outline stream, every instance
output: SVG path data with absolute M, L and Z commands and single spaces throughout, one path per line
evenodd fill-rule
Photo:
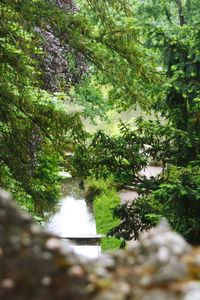
M 52 212 L 48 214 L 47 220 L 45 226 L 48 231 L 61 237 L 85 235 L 96 234 L 96 226 L 94 217 L 92 212 L 92 208 L 86 202 L 83 192 L 79 187 L 79 181 L 75 179 L 66 179 L 63 185 L 62 193 L 62 197 Z M 94 258 L 100 255 L 101 250 L 100 246 L 78 246 L 70 244 L 70 245 L 74 250 L 77 254 L 86 256 L 89 258 Z M 67 241 L 62 240 L 64 244 Z

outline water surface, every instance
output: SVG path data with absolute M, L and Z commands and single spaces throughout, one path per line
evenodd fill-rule
M 67 179 L 63 187 L 63 196 L 55 208 L 55 210 L 49 214 L 46 224 L 46 229 L 51 232 L 61 237 L 74 236 L 96 234 L 96 226 L 94 218 L 91 207 L 87 205 L 83 193 L 79 187 L 78 180 L 71 179 Z M 97 257 L 100 253 L 100 247 L 96 246 L 72 246 L 75 252 L 79 254 L 84 255 L 91 258 Z

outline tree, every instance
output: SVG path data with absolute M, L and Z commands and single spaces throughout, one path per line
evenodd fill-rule
M 158 65 L 162 66 L 164 75 L 167 79 L 165 86 L 165 94 L 162 99 L 159 99 L 154 107 L 161 112 L 163 116 L 167 118 L 173 125 L 176 128 L 187 132 L 190 136 L 192 146 L 190 150 L 187 154 L 187 161 L 195 159 L 199 152 L 199 130 L 200 122 L 199 115 L 200 111 L 199 100 L 199 91 L 200 87 L 199 82 L 200 71 L 199 64 L 199 34 L 198 27 L 200 6 L 198 1 L 178 1 L 144 1 L 139 7 L 139 12 L 143 11 L 140 20 L 145 21 L 146 46 L 150 49 L 157 52 L 157 57 Z
M 73 141 L 78 140 L 83 134 L 82 125 L 77 113 L 69 115 L 68 114 L 63 101 L 64 95 L 57 93 L 49 93 L 46 79 L 47 71 L 44 66 L 44 74 L 40 68 L 41 62 L 43 67 L 46 61 L 46 58 L 52 55 L 52 49 L 46 48 L 44 53 L 44 44 L 49 42 L 38 31 L 39 24 L 34 16 L 39 18 L 40 14 L 40 5 L 44 5 L 43 1 L 14 1 L 3 1 L 1 4 L 1 67 L 1 73 L 3 76 L 1 82 L 0 102 L 1 152 L 0 158 L 1 164 L 1 185 L 10 190 L 15 194 L 19 194 L 24 190 L 21 198 L 32 199 L 36 202 L 49 201 L 54 201 L 57 197 L 59 189 L 58 182 L 58 163 L 60 160 L 59 156 L 63 154 L 67 143 L 69 148 Z M 70 78 L 65 77 L 67 85 Z M 17 196 L 18 202 L 24 201 Z M 25 200 L 24 205 L 29 208 Z M 64 59 L 62 53 L 60 60 Z M 57 69 L 57 77 L 59 73 Z
M 179 145 L 179 151 L 176 152 L 170 134 L 167 134 L 169 138 L 168 145 L 172 152 L 171 160 L 172 166 L 169 165 L 167 170 L 162 177 L 156 180 L 157 184 L 154 183 L 153 189 L 147 189 L 146 195 L 140 192 L 140 198 L 129 207 L 126 205 L 119 208 L 115 213 L 123 221 L 120 225 L 112 230 L 111 234 L 128 239 L 135 238 L 144 230 L 150 226 L 154 226 L 162 216 L 168 217 L 174 229 L 182 233 L 191 243 L 200 244 L 199 229 L 199 173 L 200 137 L 199 133 L 200 123 L 199 115 L 200 111 L 199 100 L 200 87 L 199 84 L 199 50 L 199 32 L 198 28 L 200 7 L 198 1 L 145 1 L 142 3 L 138 3 L 138 11 L 141 13 L 139 23 L 145 22 L 144 32 L 146 46 L 150 51 L 154 50 L 157 56 L 158 65 L 162 66 L 162 72 L 166 79 L 166 81 L 163 99 L 159 99 L 154 105 L 155 110 L 160 111 L 165 120 L 165 123 L 169 123 L 175 131 L 179 132 L 184 139 L 180 139 L 180 135 L 176 135 L 176 144 Z M 166 148 L 162 155 L 168 157 L 169 153 Z M 157 134 L 152 126 L 152 135 Z
M 81 87 L 83 75 L 87 76 L 88 66 L 94 71 L 98 73 L 98 80 L 109 86 L 111 101 L 120 99 L 117 104 L 123 103 L 124 107 L 134 102 L 141 101 L 144 88 L 144 82 L 151 85 L 151 80 L 148 74 L 149 65 L 144 68 L 142 62 L 143 51 L 137 41 L 138 33 L 128 18 L 130 12 L 121 4 L 121 12 L 118 18 L 115 2 L 106 1 L 106 9 L 100 14 L 90 0 L 85 2 L 89 7 L 90 13 L 77 9 L 73 1 L 46 1 L 42 0 L 30 1 L 6 1 L 2 0 L 1 5 L 1 71 L 3 75 L 0 88 L 0 125 L 1 131 L 0 142 L 2 151 L 0 156 L 2 177 L 1 185 L 17 194 L 16 190 L 20 188 L 35 201 L 55 200 L 58 189 L 58 166 L 67 149 L 73 149 L 74 145 L 86 139 L 78 113 L 68 114 L 66 99 L 71 97 L 70 90 L 78 85 Z M 11 180 L 4 180 L 6 175 Z M 141 82 L 138 86 L 135 81 Z M 122 100 L 126 96 L 126 101 Z
M 103 134 L 96 135 L 87 149 L 91 150 L 82 160 L 86 176 L 96 171 L 98 177 L 112 175 L 122 183 L 131 183 L 139 193 L 140 198 L 130 206 L 126 205 L 119 208 L 115 213 L 123 222 L 112 231 L 116 236 L 126 238 L 138 237 L 141 231 L 156 224 L 161 216 L 167 216 L 174 228 L 182 233 L 191 243 L 200 243 L 200 238 L 197 233 L 199 229 L 199 193 L 198 184 L 199 180 L 200 128 L 200 116 L 199 95 L 200 91 L 199 80 L 199 55 L 200 51 L 198 26 L 200 6 L 199 1 L 183 1 L 167 0 L 151 1 L 132 1 L 132 6 L 138 14 L 135 22 L 140 30 L 140 41 L 146 49 L 144 53 L 148 53 L 148 57 L 154 56 L 154 71 L 159 79 L 158 84 L 154 82 L 152 86 L 148 86 L 148 91 L 152 104 L 151 108 L 161 115 L 162 121 L 139 121 L 131 128 L 124 124 L 126 130 L 118 137 L 109 137 Z M 158 178 L 138 178 L 138 171 L 147 164 L 147 158 L 156 158 L 165 169 L 164 174 Z M 94 164 L 86 164 L 87 160 Z M 162 81 L 162 89 L 160 83 Z

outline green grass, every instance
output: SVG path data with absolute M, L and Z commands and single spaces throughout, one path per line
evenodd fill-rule
M 93 206 L 97 229 L 97 233 L 106 235 L 109 230 L 120 223 L 119 219 L 115 218 L 113 218 L 112 210 L 117 206 L 120 204 L 120 199 L 118 194 L 111 180 L 104 181 L 102 180 L 94 181 L 96 180 L 93 180 L 89 181 L 89 186 L 95 187 L 101 191 L 100 195 L 96 196 L 93 201 Z M 121 241 L 113 237 L 106 237 L 102 239 L 101 246 L 103 251 L 107 250 L 111 250 L 118 249 L 121 243 Z

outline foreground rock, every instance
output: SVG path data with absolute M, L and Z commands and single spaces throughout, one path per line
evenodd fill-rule
M 124 299 L 151 300 L 170 300 L 174 299 L 195 300 L 200 299 L 200 248 L 192 248 L 178 235 L 170 231 L 168 224 L 164 221 L 156 228 L 144 234 L 138 242 L 131 242 L 127 251 L 104 255 L 97 260 L 89 262 L 77 256 L 68 249 L 64 249 L 59 239 L 41 230 L 32 220 L 30 216 L 21 212 L 10 198 L 8 193 L 1 191 L 0 196 L 0 299 L 12 300 L 58 300 L 62 299 L 73 300 L 91 299 L 96 300 L 120 300 Z

